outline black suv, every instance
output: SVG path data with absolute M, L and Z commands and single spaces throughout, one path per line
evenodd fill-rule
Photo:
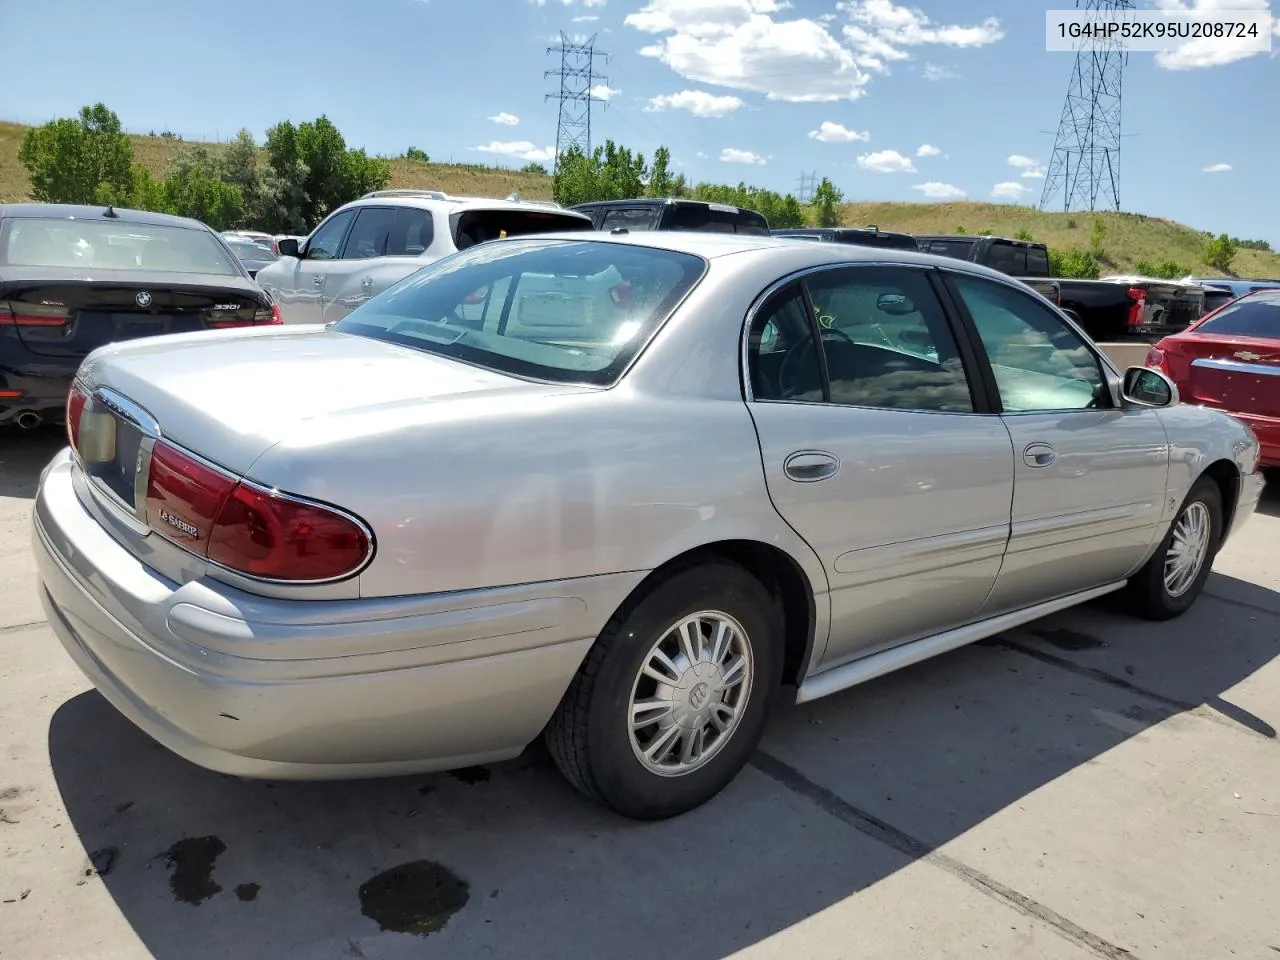
M 915 251 L 919 251 L 919 245 L 914 237 L 905 233 L 882 231 L 874 224 L 865 227 L 795 228 L 771 230 L 772 236 L 823 242 L 843 243 L 864 246 Z
M 629 231 L 677 230 L 744 234 L 769 236 L 769 227 L 766 218 L 758 212 L 730 205 L 683 199 L 642 198 L 587 202 L 568 208 L 591 216 L 595 229 L 603 231 L 622 229 Z

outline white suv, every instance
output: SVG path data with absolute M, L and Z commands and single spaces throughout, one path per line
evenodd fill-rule
M 302 242 L 283 238 L 278 242 L 280 258 L 258 272 L 256 279 L 279 307 L 285 323 L 328 323 L 342 318 L 368 299 L 431 262 L 477 243 L 499 238 L 567 230 L 593 230 L 590 217 L 549 202 L 487 199 L 450 196 L 438 191 L 401 189 L 375 191 L 334 211 Z

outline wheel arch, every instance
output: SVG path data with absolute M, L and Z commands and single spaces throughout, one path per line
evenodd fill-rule
M 1220 489 L 1223 505 L 1223 536 L 1231 530 L 1240 493 L 1240 469 L 1233 461 L 1223 458 L 1210 463 L 1200 475 L 1212 479 Z

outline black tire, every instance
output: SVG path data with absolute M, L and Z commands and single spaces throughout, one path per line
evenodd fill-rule
M 1165 535 L 1149 560 L 1130 580 L 1119 599 L 1124 610 L 1138 617 L 1158 621 L 1171 619 L 1180 615 L 1190 608 L 1204 588 L 1223 537 L 1224 513 L 1221 491 L 1215 481 L 1208 477 L 1201 477 L 1192 487 Z M 1208 512 L 1210 526 L 1208 548 L 1197 575 L 1188 588 L 1178 596 L 1171 595 L 1165 581 L 1165 563 L 1179 523 L 1194 504 L 1203 504 Z
M 628 817 L 647 821 L 677 816 L 710 800 L 734 779 L 756 749 L 780 686 L 784 647 L 781 607 L 757 579 L 735 563 L 717 560 L 673 572 L 624 605 L 607 624 L 578 671 L 546 730 L 546 743 L 557 766 L 578 791 Z M 699 768 L 678 776 L 664 776 L 648 770 L 638 758 L 631 744 L 629 707 L 638 675 L 654 644 L 683 618 L 708 609 L 723 612 L 742 625 L 752 654 L 753 677 L 738 724 L 718 751 Z

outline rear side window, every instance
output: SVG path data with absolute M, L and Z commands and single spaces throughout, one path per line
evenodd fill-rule
M 408 207 L 396 210 L 396 218 L 388 239 L 387 256 L 418 256 L 424 253 L 431 245 L 434 239 L 434 226 L 432 212 Z
M 1196 333 L 1211 333 L 1217 336 L 1234 336 L 1272 338 L 1280 338 L 1280 296 L 1274 295 L 1246 297 L 1228 305 L 1217 315 L 1204 321 L 1194 329 Z
M 969 260 L 974 247 L 975 241 L 970 239 L 959 239 L 950 238 L 946 239 L 935 239 L 927 241 L 927 252 L 930 254 L 949 257 L 962 260 Z
M 1049 268 L 1046 249 L 1038 247 L 1027 247 L 1026 252 L 1026 275 L 1033 277 L 1049 277 Z
M 620 207 L 606 210 L 600 225 L 601 231 L 610 231 L 616 229 L 625 229 L 631 232 L 655 230 L 662 208 L 654 207 Z
M 166 225 L 107 221 L 42 218 L 11 218 L 0 224 L 0 265 L 84 269 L 139 270 L 242 277 L 238 262 L 214 235 L 204 230 Z
M 769 236 L 768 223 L 763 216 L 753 211 L 712 205 L 690 204 L 677 204 L 670 208 L 663 224 L 664 230 L 683 230 L 703 232 L 732 233 Z
M 389 237 L 396 219 L 396 212 L 395 208 L 377 207 L 365 207 L 360 209 L 342 252 L 342 259 L 365 259 L 386 256 Z
M 1012 276 L 1026 276 L 1026 255 L 1024 247 L 1007 243 L 995 242 L 990 245 L 986 265 L 994 269 Z

